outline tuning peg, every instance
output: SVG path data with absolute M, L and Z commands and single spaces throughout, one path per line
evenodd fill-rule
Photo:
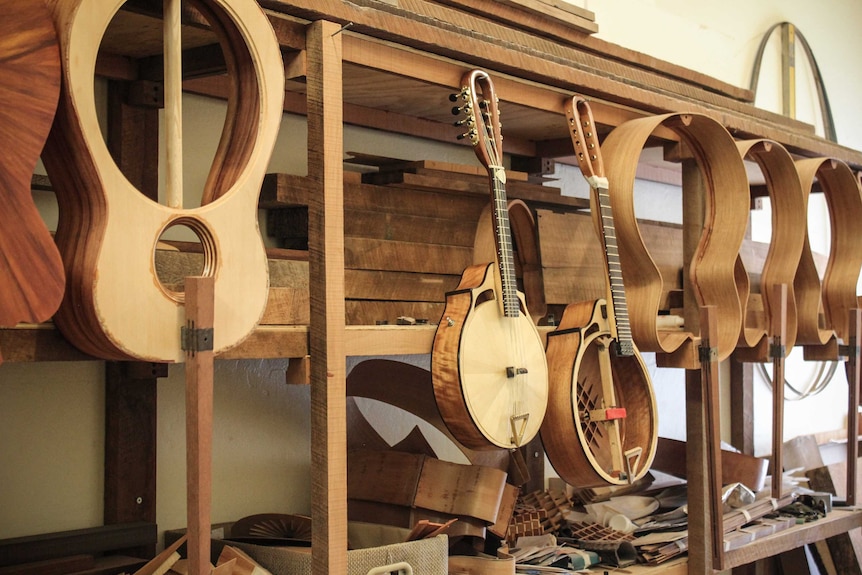
M 468 116 L 458 120 L 453 123 L 453 125 L 458 126 L 467 125 L 472 127 L 474 124 L 473 118 L 472 116 Z
M 471 128 L 468 132 L 458 135 L 457 138 L 459 140 L 466 139 L 470 138 L 469 139 L 473 140 L 477 135 L 477 133 L 475 129 Z

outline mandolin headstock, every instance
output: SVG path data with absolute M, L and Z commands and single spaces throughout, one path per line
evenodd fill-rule
M 592 112 L 589 102 L 583 97 L 576 95 L 566 102 L 565 111 L 569 124 L 571 139 L 580 170 L 588 181 L 593 184 L 592 178 L 603 178 L 605 174 L 599 143 Z
M 476 69 L 465 74 L 462 79 L 462 88 L 459 93 L 450 95 L 450 100 L 461 104 L 452 108 L 453 115 L 464 115 L 461 119 L 455 122 L 455 126 L 466 126 L 469 130 L 457 137 L 461 139 L 469 138 L 481 163 L 492 173 L 503 173 L 502 166 L 503 159 L 501 126 L 498 101 L 491 78 L 486 72 Z

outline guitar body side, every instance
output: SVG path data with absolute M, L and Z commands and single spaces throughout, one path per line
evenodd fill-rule
M 0 0 L 3 18 L 0 22 L 0 36 L 3 40 L 3 48 L 0 52 L 0 100 L 4 103 L 0 112 L 0 138 L 3 154 L 0 164 L 0 196 L 3 200 L 3 209 L 0 215 L 0 326 L 13 326 L 22 321 L 41 322 L 49 319 L 59 306 L 64 294 L 65 282 L 63 267 L 59 252 L 34 203 L 31 191 L 31 177 L 54 117 L 60 90 L 60 60 L 57 40 L 49 12 L 42 2 L 22 2 L 14 0 Z
M 610 339 L 610 326 L 604 310 L 605 300 L 571 304 L 565 309 L 559 328 L 548 335 L 546 352 L 549 372 L 549 403 L 540 434 L 550 463 L 563 480 L 576 487 L 584 487 L 627 484 L 640 478 L 647 472 L 654 456 L 657 443 L 657 407 L 648 371 L 638 351 L 629 356 L 620 356 L 600 348 Z M 601 408 L 602 386 L 601 353 L 610 353 L 610 364 L 616 405 L 626 409 L 627 417 L 618 421 L 621 454 L 640 447 L 640 458 L 630 478 L 620 474 L 613 463 L 611 453 L 611 422 L 589 421 L 583 416 L 587 411 Z M 573 437 L 578 437 L 579 446 L 572 443 Z
M 432 363 L 432 377 L 435 397 L 443 419 L 453 436 L 464 445 L 472 449 L 514 448 L 527 442 L 538 433 L 547 405 L 547 367 L 541 337 L 527 312 L 513 318 L 502 315 L 494 294 L 493 264 L 470 266 L 464 273 L 458 290 L 447 294 L 447 303 L 434 339 Z M 524 419 L 515 422 L 522 435 L 518 441 L 513 438 L 512 416 L 527 415 Z M 524 368 L 527 374 L 512 377 L 507 375 L 507 367 Z

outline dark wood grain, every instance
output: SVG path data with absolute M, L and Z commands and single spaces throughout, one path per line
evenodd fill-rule
M 51 317 L 63 299 L 65 278 L 59 252 L 33 201 L 30 189 L 31 177 L 54 118 L 60 90 L 60 60 L 57 40 L 50 14 L 41 0 L 26 3 L 13 0 L 1 0 L 0 6 L 0 63 L 0 103 L 0 140 L 3 144 L 0 156 L 0 195 L 3 205 L 0 215 L 0 310 L 0 326 L 12 326 L 21 321 L 40 322 Z

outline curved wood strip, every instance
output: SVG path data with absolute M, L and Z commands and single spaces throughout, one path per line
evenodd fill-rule
M 257 219 L 257 200 L 279 125 L 283 95 L 283 65 L 277 42 L 267 19 L 254 1 L 200 0 L 195 4 L 212 20 L 234 80 L 235 89 L 215 161 L 200 208 L 171 208 L 155 203 L 135 189 L 113 161 L 98 127 L 93 81 L 100 42 L 112 18 L 122 5 L 122 0 L 49 0 L 59 34 L 65 86 L 54 125 L 46 145 L 45 164 L 55 188 L 60 208 L 57 241 L 67 272 L 67 293 L 55 320 L 67 339 L 89 354 L 110 359 L 135 358 L 150 361 L 183 361 L 179 329 L 185 322 L 184 297 L 159 284 L 154 267 L 154 246 L 161 233 L 170 225 L 183 225 L 196 230 L 209 260 L 203 274 L 215 277 L 214 351 L 218 353 L 238 343 L 252 331 L 264 311 L 268 290 L 268 271 Z
M 805 240 L 806 218 L 805 201 L 801 182 L 792 157 L 784 147 L 775 142 L 759 139 L 736 142 L 741 157 L 750 159 L 756 162 L 764 176 L 772 207 L 771 220 L 772 234 L 767 254 L 761 273 L 759 292 L 764 312 L 759 321 L 752 321 L 745 309 L 749 302 L 749 292 L 742 297 L 744 323 L 740 335 L 740 346 L 748 348 L 758 348 L 756 361 L 767 361 L 766 339 L 771 325 L 773 313 L 781 313 L 775 307 L 773 300 L 775 286 L 785 284 L 788 290 L 786 338 L 782 342 L 788 352 L 795 345 L 797 329 L 797 308 L 794 296 L 793 282 L 800 259 Z M 748 273 L 740 260 L 747 282 Z
M 54 118 L 60 91 L 60 59 L 57 39 L 50 13 L 42 1 L 22 2 L 15 0 L 0 0 L 0 75 L 3 79 L 0 86 L 0 139 L 3 143 L 3 153 L 0 159 L 0 194 L 3 204 L 0 217 L 0 326 L 13 326 L 20 322 L 41 322 L 50 318 L 62 302 L 65 286 L 63 265 L 59 252 L 34 203 L 31 191 L 31 177 Z
M 444 422 L 437 407 L 430 372 L 422 368 L 399 361 L 383 359 L 370 359 L 357 364 L 349 373 L 346 380 L 346 392 L 349 397 L 359 397 L 377 400 L 402 409 L 425 421 L 449 438 L 471 463 L 504 470 L 509 468 L 509 452 L 503 449 L 493 450 L 473 450 L 460 443 L 450 431 Z
M 715 305 L 721 320 L 716 345 L 719 359 L 727 358 L 736 346 L 742 321 L 742 312 L 734 272 L 736 258 L 744 236 L 747 220 L 749 200 L 747 176 L 732 137 L 722 125 L 707 116 L 692 114 L 670 114 L 633 120 L 622 124 L 611 132 L 602 145 L 617 228 L 619 246 L 634 339 L 641 350 L 671 354 L 699 337 L 699 325 L 687 325 L 684 332 L 662 331 L 657 323 L 663 281 L 661 275 L 641 236 L 634 210 L 634 180 L 639 156 L 651 133 L 661 125 L 674 130 L 697 161 L 705 184 L 705 213 L 700 238 L 691 260 L 684 263 L 698 306 Z M 700 226 L 700 222 L 683 222 L 688 226 Z
M 797 344 L 817 346 L 824 345 L 834 336 L 843 341 L 849 336 L 848 323 L 849 311 L 857 306 L 856 287 L 862 265 L 862 236 L 858 232 L 858 225 L 862 218 L 862 196 L 858 182 L 849 167 L 841 161 L 825 158 L 810 158 L 796 161 L 796 165 L 801 181 L 804 194 L 807 216 L 807 201 L 816 179 L 824 193 L 829 213 L 831 233 L 831 244 L 827 265 L 821 282 L 815 266 L 807 232 L 795 282 L 799 326 Z

